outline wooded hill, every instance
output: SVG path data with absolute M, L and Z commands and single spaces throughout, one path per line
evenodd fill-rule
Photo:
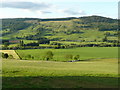
M 108 18 L 100 16 L 90 16 L 86 17 L 81 17 L 75 18 L 77 17 L 61 18 L 47 19 L 29 18 L 18 18 L 2 19 L 2 26 L 0 26 L 0 34 L 1 34 L 3 39 L 14 40 L 18 39 L 27 40 L 38 40 L 42 38 L 46 38 L 51 40 L 54 41 L 87 41 L 91 42 L 96 41 L 101 41 L 106 37 L 110 40 L 117 40 L 118 34 L 118 20 L 116 19 Z

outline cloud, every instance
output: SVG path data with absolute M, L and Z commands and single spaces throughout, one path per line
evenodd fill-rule
M 24 9 L 32 11 L 36 11 L 44 9 L 47 9 L 51 7 L 52 5 L 47 3 L 43 3 L 42 1 L 42 3 L 28 2 L 3 2 L 2 4 L 2 8 L 13 8 L 20 9 Z
M 70 9 L 64 9 L 66 10 L 62 10 L 61 12 L 69 15 L 86 15 L 86 13 L 84 11 L 80 10 L 81 11 L 77 11 Z
M 48 14 L 53 12 L 47 11 L 36 11 L 37 13 L 42 14 Z

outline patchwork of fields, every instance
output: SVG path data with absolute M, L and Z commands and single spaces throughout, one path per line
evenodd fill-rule
M 0 38 L 2 42 L 0 44 L 0 49 L 1 47 L 0 54 L 2 51 L 2 60 L 0 60 L 0 65 L 2 62 L 2 80 L 3 82 L 2 87 L 5 88 L 59 88 L 118 88 L 118 47 L 120 46 L 118 38 L 119 33 L 118 30 L 118 19 L 114 19 L 106 17 L 99 16 L 93 15 L 94 16 L 78 17 L 56 18 L 51 19 L 29 18 L 20 18 L 2 19 L 2 24 L 0 27 Z
M 79 47 L 81 48 L 65 49 L 36 49 L 20 50 L 16 50 L 17 54 L 24 60 L 3 59 L 2 62 L 2 68 L 3 84 L 3 88 L 26 88 L 24 87 L 31 88 L 117 88 L 118 86 L 118 48 L 116 47 Z M 80 55 L 80 60 L 82 61 L 76 62 L 60 62 L 63 61 L 67 61 L 64 57 L 65 54 Z M 49 61 L 43 61 L 42 57 L 46 51 L 52 51 L 54 55 L 53 60 Z M 26 59 L 26 55 L 33 55 L 35 60 L 30 59 L 26 60 L 23 59 Z

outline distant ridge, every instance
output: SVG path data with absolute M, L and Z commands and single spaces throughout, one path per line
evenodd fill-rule
M 56 21 L 61 20 L 59 21 L 63 20 L 67 20 L 76 19 L 81 19 L 94 18 L 99 18 L 103 19 L 101 18 L 105 19 L 118 20 L 116 19 L 115 19 L 107 17 L 100 16 L 94 15 L 90 16 L 86 16 L 80 17 L 71 17 L 57 18 L 43 18 L 45 19 L 39 18 L 5 18 L 1 20 L 12 19 L 10 20 L 16 19 L 18 21 L 33 20 L 37 20 L 46 21 Z

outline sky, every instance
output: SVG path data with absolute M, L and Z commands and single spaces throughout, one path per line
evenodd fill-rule
M 0 3 L 1 7 L 0 8 L 1 15 L 0 13 L 0 18 L 56 18 L 71 17 L 75 17 L 90 16 L 95 15 L 107 17 L 114 18 L 114 19 L 118 18 L 118 1 L 120 0 L 1 0 Z

